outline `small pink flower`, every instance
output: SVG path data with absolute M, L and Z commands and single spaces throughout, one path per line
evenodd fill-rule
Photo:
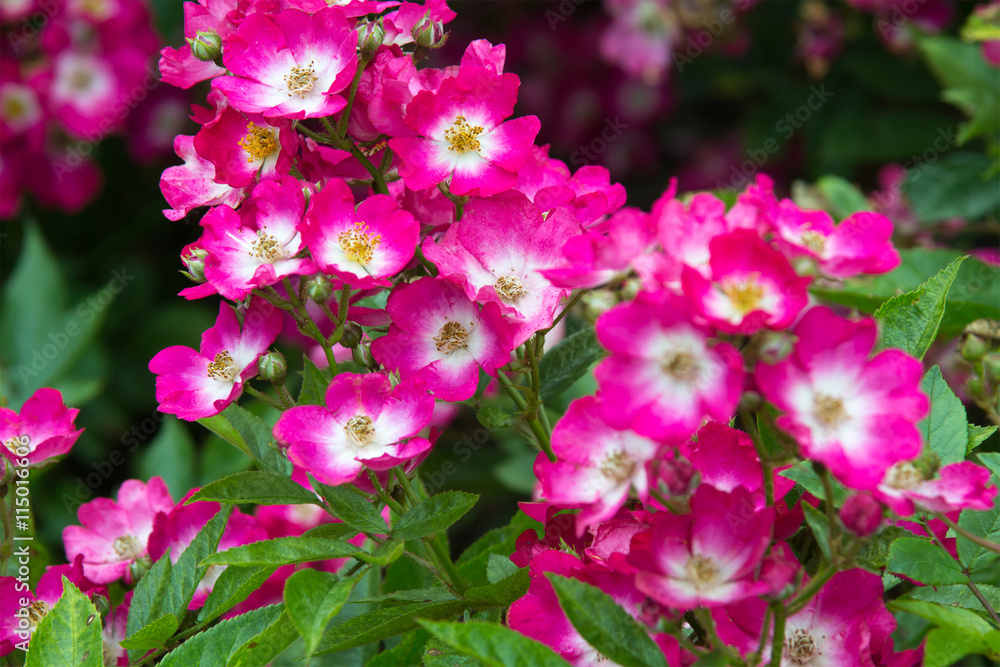
M 204 271 L 205 278 L 222 296 L 234 300 L 244 299 L 254 288 L 273 284 L 288 276 L 314 273 L 316 269 L 311 259 L 297 256 L 306 248 L 299 230 L 305 206 L 300 181 L 289 176 L 279 181 L 265 181 L 255 187 L 252 196 L 253 208 L 245 206 L 240 212 L 252 215 L 253 227 L 243 223 L 239 214 L 227 206 L 217 206 L 200 221 L 205 230 L 200 246 L 207 252 Z
M 799 340 L 790 356 L 776 365 L 759 364 L 756 370 L 757 383 L 766 398 L 786 413 L 776 423 L 796 437 L 805 456 L 825 464 L 840 481 L 852 488 L 871 489 L 878 485 L 892 465 L 920 454 L 922 443 L 916 424 L 928 411 L 928 398 L 920 389 L 922 366 L 918 360 L 899 350 L 886 350 L 869 359 L 878 332 L 873 319 L 853 321 L 838 317 L 827 307 L 814 307 L 805 314 L 794 330 Z
M 282 327 L 282 312 L 259 298 L 254 298 L 244 315 L 242 331 L 233 307 L 222 303 L 215 326 L 203 333 L 200 352 L 184 346 L 172 346 L 161 351 L 150 361 L 149 370 L 156 374 L 156 395 L 160 411 L 190 421 L 216 415 L 240 396 L 244 382 L 257 374 L 256 361 L 276 339 Z
M 172 208 L 162 211 L 169 220 L 179 220 L 195 208 L 202 206 L 211 206 L 222 204 L 236 208 L 246 195 L 244 188 L 236 188 L 216 182 L 216 166 L 201 156 L 195 149 L 193 136 L 178 135 L 174 140 L 174 150 L 184 160 L 184 164 L 167 168 L 162 174 L 160 184 L 161 191 L 167 202 Z
M 609 519 L 623 506 L 633 488 L 641 501 L 647 501 L 649 490 L 649 465 L 661 450 L 661 444 L 631 431 L 614 429 L 601 418 L 598 398 L 587 396 L 573 401 L 554 429 L 552 435 L 552 448 L 558 459 L 552 463 L 544 453 L 539 453 L 534 464 L 535 475 L 538 480 L 536 494 L 547 501 L 567 507 L 581 507 L 582 511 L 576 516 L 577 535 L 582 535 L 588 527 Z
M 874 492 L 876 497 L 887 505 L 897 514 L 904 517 L 913 514 L 918 508 L 931 512 L 949 513 L 965 509 L 980 510 L 992 510 L 993 500 L 998 491 L 997 487 L 989 485 L 991 475 L 989 470 L 970 461 L 957 462 L 942 467 L 934 478 L 928 479 L 909 461 L 900 461 L 889 468 Z
M 765 243 L 755 232 L 740 229 L 716 237 L 709 243 L 711 276 L 707 277 L 687 266 L 683 269 L 681 278 L 684 291 L 698 312 L 717 328 L 728 333 L 752 334 L 764 327 L 779 330 L 791 325 L 808 300 L 806 288 L 810 281 L 809 277 L 799 277 L 784 257 Z
M 241 113 L 232 107 L 224 106 L 213 119 L 205 123 L 194 138 L 194 147 L 200 155 L 215 165 L 215 181 L 237 188 L 249 186 L 257 179 L 275 178 L 288 173 L 291 165 L 291 158 L 298 150 L 297 136 L 290 122 L 280 120 L 270 124 L 262 115 Z
M 200 501 L 187 504 L 188 499 L 199 489 L 191 489 L 171 511 L 156 514 L 148 543 L 149 556 L 155 563 L 169 551 L 171 563 L 175 564 L 198 534 L 222 508 L 218 502 Z M 218 552 L 268 539 L 268 535 L 251 515 L 242 513 L 238 508 L 234 508 L 226 523 L 217 548 Z M 211 565 L 199 583 L 188 606 L 189 611 L 201 608 L 214 587 L 215 583 L 228 565 Z
M 412 214 L 399 208 L 391 197 L 379 194 L 368 197 L 356 207 L 354 197 L 347 185 L 341 179 L 329 180 L 320 191 L 312 195 L 302 228 L 303 237 L 317 265 L 322 271 L 333 274 L 352 287 L 365 288 L 390 285 L 389 277 L 399 272 L 412 259 L 419 237 L 419 226 Z
M 333 380 L 326 393 L 326 406 L 296 406 L 284 412 L 274 427 L 274 437 L 287 446 L 288 459 L 306 470 L 322 483 L 336 485 L 350 482 L 366 467 L 373 470 L 385 470 L 428 451 L 432 445 L 428 440 L 414 436 L 430 423 L 435 400 L 422 388 L 411 382 L 405 382 L 392 388 L 387 377 L 380 374 L 357 375 L 343 372 Z
M 753 510 L 749 492 L 739 486 L 731 493 L 722 492 L 702 484 L 691 498 L 691 512 L 680 516 L 661 511 L 650 515 L 651 532 L 636 535 L 627 560 L 638 569 L 635 581 L 639 589 L 665 606 L 683 609 L 726 605 L 746 598 L 775 593 L 789 581 L 795 572 L 782 561 L 764 557 L 770 544 L 775 518 L 775 509 L 770 507 Z
M 553 286 L 541 273 L 541 269 L 557 266 L 563 261 L 560 250 L 569 239 L 581 233 L 580 225 L 573 216 L 559 208 L 546 216 L 520 193 L 509 193 L 504 195 L 470 201 L 461 220 L 451 226 L 437 244 L 429 236 L 422 246 L 426 257 L 436 265 L 441 276 L 464 286 L 467 296 L 474 301 L 498 303 L 510 327 L 513 346 L 519 346 L 539 330 L 551 326 L 561 300 L 570 290 Z
M 14 464 L 26 459 L 28 467 L 37 468 L 53 458 L 68 453 L 84 429 L 75 429 L 74 420 L 80 410 L 68 408 L 63 404 L 62 395 L 59 391 L 49 388 L 41 388 L 25 401 L 19 412 L 0 406 L 0 441 L 3 445 L 0 453 Z
M 233 75 L 213 78 L 212 88 L 223 91 L 233 106 L 247 113 L 261 113 L 267 117 L 284 117 L 292 119 L 314 118 L 332 115 L 346 107 L 346 99 L 338 94 L 351 84 L 357 65 L 357 36 L 348 23 L 342 10 L 336 7 L 329 7 L 311 14 L 295 9 L 287 9 L 272 15 L 254 12 L 243 21 L 235 34 L 224 42 L 223 59 L 226 67 Z
M 108 498 L 100 498 L 79 506 L 78 515 L 81 526 L 68 526 L 63 531 L 63 540 L 68 560 L 72 561 L 78 554 L 83 556 L 84 574 L 94 583 L 107 584 L 124 577 L 126 583 L 133 583 L 132 564 L 147 556 L 147 544 L 157 512 L 168 512 L 175 506 L 162 477 L 153 477 L 147 485 L 138 480 L 126 480 L 119 490 L 117 503 Z
M 513 111 L 519 80 L 514 74 L 497 74 L 481 66 L 463 66 L 456 77 L 445 80 L 437 91 L 420 91 L 407 108 L 405 122 L 419 137 L 396 137 L 389 140 L 389 146 L 401 159 L 399 172 L 408 188 L 422 190 L 447 181 L 452 195 L 474 194 L 489 196 L 510 189 L 516 182 L 516 173 L 527 161 L 540 124 L 536 117 L 530 116 L 504 121 Z
M 446 401 L 466 400 L 474 395 L 479 379 L 479 368 L 494 378 L 498 368 L 509 362 L 512 349 L 509 332 L 498 305 L 492 302 L 481 306 L 469 300 L 462 288 L 445 280 L 425 277 L 394 290 L 388 299 L 386 310 L 393 319 L 388 334 L 372 342 L 371 349 L 376 360 L 389 370 L 399 370 L 404 379 L 413 376 L 422 378 L 436 398 Z
M 656 294 L 640 293 L 634 301 L 617 306 L 597 319 L 596 328 L 598 340 L 612 353 L 594 369 L 601 392 L 602 415 L 613 426 L 621 429 L 630 428 L 647 437 L 658 439 L 687 439 L 706 417 L 727 423 L 740 397 L 743 381 L 742 359 L 737 351 L 727 343 L 710 344 L 705 329 L 694 322 L 689 308 L 682 298 L 666 292 Z
M 547 211 L 558 206 L 567 207 L 585 227 L 620 209 L 626 202 L 625 188 L 619 183 L 611 184 L 610 173 L 606 168 L 596 165 L 585 165 L 571 175 L 566 163 L 548 156 L 549 146 L 533 146 L 531 156 L 523 167 L 517 173 L 517 182 L 514 188 L 524 194 L 542 210 Z
M 846 498 L 840 510 L 839 515 L 846 528 L 853 533 L 861 537 L 866 537 L 876 531 L 884 521 L 884 511 L 882 506 L 870 491 L 861 491 Z
M 639 79 L 649 86 L 660 84 L 668 75 L 675 43 L 679 41 L 682 34 L 682 28 L 668 0 L 610 0 L 606 6 L 613 20 L 600 36 L 599 51 L 604 60 L 620 67 L 628 76 Z

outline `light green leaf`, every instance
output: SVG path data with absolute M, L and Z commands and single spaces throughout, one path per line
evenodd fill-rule
M 309 568 L 305 568 L 294 573 L 285 583 L 284 596 L 287 612 L 292 622 L 305 641 L 304 657 L 308 658 L 314 652 L 327 625 L 339 612 L 347 600 L 360 577 L 341 580 L 333 574 Z
M 500 554 L 508 557 L 514 550 L 516 540 L 524 531 L 541 527 L 539 523 L 518 510 L 506 526 L 489 531 L 478 539 L 463 552 L 456 562 L 460 573 L 465 581 L 474 586 L 484 585 L 488 583 L 487 570 L 490 554 Z M 571 528 L 575 521 L 574 515 L 558 515 L 557 520 L 566 520 Z
M 521 419 L 520 415 L 512 414 L 492 405 L 483 405 L 477 412 L 477 418 L 480 423 L 488 429 L 501 429 L 510 428 L 516 425 Z
M 257 471 L 246 471 L 233 474 L 205 485 L 188 500 L 186 504 L 203 500 L 234 504 L 245 503 L 253 503 L 261 505 L 321 504 L 316 494 L 293 481 L 289 477 L 269 472 Z
M 829 175 L 824 176 L 817 180 L 815 185 L 829 205 L 829 211 L 837 221 L 841 220 L 856 212 L 870 209 L 870 205 L 864 194 L 858 187 L 841 177 Z
M 440 640 L 462 653 L 476 658 L 489 667 L 565 667 L 569 664 L 549 647 L 503 626 L 480 622 L 470 622 L 464 623 L 423 621 L 419 623 Z
M 963 510 L 958 521 L 958 525 L 970 533 L 994 543 L 1000 542 L 1000 493 L 994 499 L 994 505 L 992 509 L 984 511 L 980 511 L 969 509 Z M 998 553 L 976 543 L 959 534 L 957 538 L 957 546 L 960 562 L 971 572 L 981 571 L 993 565 L 1000 556 Z M 993 484 L 997 484 L 998 478 L 994 475 L 992 479 Z
M 401 517 L 392 530 L 392 537 L 403 540 L 420 538 L 435 534 L 447 529 L 472 508 L 478 500 L 479 495 L 455 491 L 450 491 L 437 494 L 421 502 Z
M 494 605 L 506 607 L 527 593 L 530 576 L 527 568 L 522 568 L 507 577 L 495 583 L 470 588 L 465 592 L 464 598 L 475 605 Z
M 463 612 L 466 608 L 466 603 L 462 601 L 448 601 L 444 602 L 418 603 L 395 606 L 376 610 L 357 616 L 327 629 L 322 638 L 316 654 L 332 653 L 359 646 L 400 634 L 418 626 L 418 619 L 440 619 L 453 617 Z
M 225 568 L 214 585 L 212 590 L 198 616 L 198 622 L 204 623 L 213 620 L 244 600 L 252 593 L 258 589 L 265 580 L 275 571 L 276 567 L 253 566 Z
M 168 654 L 158 663 L 159 667 L 220 667 L 227 664 L 236 651 L 281 617 L 284 606 L 279 604 L 257 609 L 221 622 L 214 626 L 189 638 Z
M 287 606 L 281 615 L 260 631 L 243 642 L 230 656 L 226 663 L 227 667 L 257 667 L 271 664 L 274 658 L 278 657 L 299 636 L 296 627 L 290 620 Z
M 63 595 L 49 613 L 44 616 L 32 635 L 26 659 L 26 667 L 49 667 L 57 665 L 80 667 L 101 667 L 103 663 L 103 648 L 100 615 L 93 603 L 63 575 Z
M 271 426 L 255 415 L 233 403 L 221 413 L 232 426 L 240 435 L 246 444 L 250 454 L 262 469 L 289 477 L 293 468 L 287 457 L 276 448 Z
M 958 462 L 964 460 L 968 443 L 968 427 L 965 407 L 946 383 L 939 367 L 936 365 L 927 371 L 921 382 L 921 390 L 930 398 L 930 413 L 916 425 L 923 438 L 924 443 L 939 457 L 942 465 Z
M 822 500 L 826 499 L 825 489 L 821 479 L 815 472 L 811 461 L 803 461 L 777 474 L 793 480 L 814 496 Z M 832 488 L 834 505 L 839 507 L 847 497 L 848 493 L 847 489 L 832 477 L 830 481 Z
M 277 566 L 298 563 L 320 561 L 336 558 L 354 557 L 360 553 L 359 547 L 340 540 L 308 536 L 284 537 L 260 541 L 246 545 L 232 548 L 209 556 L 202 561 L 203 565 Z
M 934 587 L 928 586 L 912 588 L 907 597 L 914 599 L 938 604 L 951 607 L 959 607 L 977 612 L 985 615 L 988 611 L 967 585 L 956 584 Z M 980 583 L 975 585 L 994 610 L 1000 609 L 1000 588 L 993 585 Z
M 801 506 L 804 512 L 804 517 L 812 532 L 820 549 L 827 560 L 831 560 L 830 537 L 830 526 L 827 516 L 822 512 L 808 503 L 802 501 Z
M 325 394 L 330 382 L 327 375 L 327 371 L 323 371 L 317 368 L 315 364 L 305 355 L 303 355 L 303 371 L 302 369 L 303 381 L 297 403 L 300 405 L 323 405 L 325 401 Z
M 967 579 L 961 568 L 948 553 L 928 540 L 914 537 L 897 539 L 890 548 L 888 570 L 896 574 L 902 575 L 924 584 L 935 585 L 964 583 Z
M 345 523 L 361 531 L 377 534 L 385 534 L 388 530 L 386 523 L 381 514 L 372 504 L 354 492 L 348 489 L 347 485 L 339 486 L 324 485 L 314 481 L 313 488 L 317 488 L 330 506 L 334 514 Z
M 985 427 L 968 424 L 969 441 L 966 453 L 970 453 L 998 430 L 998 426 L 989 426 Z

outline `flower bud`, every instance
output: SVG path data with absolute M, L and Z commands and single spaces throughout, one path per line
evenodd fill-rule
M 342 336 L 340 341 L 340 345 L 346 348 L 355 348 L 361 341 L 363 334 L 361 327 L 356 322 L 346 322 L 344 328 Z
M 965 337 L 961 347 L 961 354 L 967 361 L 974 362 L 978 361 L 984 357 L 990 350 L 989 343 L 975 334 L 970 334 Z
M 148 555 L 145 555 L 138 558 L 131 563 L 130 568 L 133 581 L 137 583 L 146 573 L 152 565 L 152 561 Z
M 1000 382 L 1000 354 L 992 353 L 985 356 L 983 360 L 984 370 L 984 376 L 987 381 L 994 384 Z
M 304 293 L 306 297 L 318 304 L 327 302 L 330 298 L 333 292 L 333 286 L 331 280 L 326 275 L 320 274 L 316 274 L 305 279 Z
M 376 365 L 369 348 L 367 345 L 359 343 L 352 348 L 352 356 L 354 363 L 363 368 L 370 368 Z
M 108 598 L 104 595 L 98 594 L 92 597 L 91 601 L 98 611 L 102 618 L 106 616 L 110 611 L 110 606 Z
M 287 372 L 287 363 L 285 357 L 279 352 L 275 350 L 271 350 L 259 358 L 257 364 L 260 377 L 274 384 L 281 384 L 285 379 Z
M 222 53 L 222 41 L 220 35 L 213 30 L 206 30 L 204 31 L 197 31 L 195 38 L 186 40 L 191 47 L 192 55 L 199 60 L 206 62 L 210 62 L 214 61 L 220 57 Z
M 883 524 L 884 515 L 882 506 L 869 491 L 862 491 L 846 498 L 840 510 L 840 517 L 846 528 L 854 534 L 861 537 L 867 537 L 876 531 Z
M 675 454 L 673 457 L 662 460 L 658 468 L 658 477 L 667 489 L 670 496 L 683 496 L 689 492 L 695 471 L 691 463 L 685 459 Z
M 358 44 L 361 55 L 364 59 L 369 60 L 374 56 L 378 49 L 383 44 L 385 36 L 385 30 L 383 24 L 383 20 L 381 17 L 373 22 L 362 23 L 358 32 Z
M 182 255 L 181 259 L 187 269 L 183 274 L 193 281 L 199 283 L 205 282 L 204 267 L 205 269 L 205 259 L 208 253 L 203 248 L 191 248 L 191 255 Z
M 415 24 L 411 32 L 413 39 L 418 46 L 426 48 L 437 48 L 443 45 L 446 40 L 444 28 L 442 23 L 434 20 L 428 15 Z

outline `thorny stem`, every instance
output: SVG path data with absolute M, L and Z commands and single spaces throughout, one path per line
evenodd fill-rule
M 537 416 L 527 419 L 528 424 L 540 446 L 550 461 L 555 462 L 557 458 L 552 449 L 550 437 L 543 426 L 540 422 Z M 527 401 L 521 393 L 512 385 L 510 381 L 502 371 L 497 370 L 497 379 L 521 411 L 526 411 L 528 407 Z
M 248 383 L 244 383 L 243 387 L 248 393 L 264 403 L 276 409 L 281 410 L 285 409 L 278 401 L 257 389 Z
M 342 116 L 338 125 L 336 132 L 337 138 L 344 139 L 346 135 L 350 116 L 362 74 L 369 61 L 368 59 L 362 58 L 359 63 L 350 87 L 346 105 L 342 112 Z M 329 122 L 325 117 L 324 121 Z
M 299 324 L 303 331 L 321 345 L 327 358 L 328 364 L 332 370 L 336 370 L 337 366 L 331 345 L 329 344 L 316 324 L 308 314 L 303 304 L 298 295 L 293 289 L 289 279 L 285 277 L 282 282 L 296 311 L 301 314 L 303 322 Z

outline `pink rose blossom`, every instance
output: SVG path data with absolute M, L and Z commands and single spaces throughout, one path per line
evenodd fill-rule
M 28 467 L 38 468 L 53 458 L 68 453 L 84 429 L 75 429 L 74 421 L 80 410 L 65 407 L 60 391 L 49 388 L 41 388 L 25 401 L 19 413 L 9 408 L 0 407 L 0 441 L 3 445 L 0 453 L 13 463 L 26 459 Z
M 162 174 L 160 184 L 161 191 L 167 202 L 172 208 L 162 211 L 169 220 L 180 220 L 195 208 L 202 206 L 226 205 L 234 208 L 242 201 L 246 193 L 243 188 L 236 188 L 216 182 L 216 166 L 200 155 L 195 149 L 193 136 L 178 135 L 174 140 L 174 149 L 178 156 L 184 160 L 184 164 L 167 168 Z
M 988 510 L 993 508 L 993 501 L 998 491 L 997 486 L 989 486 L 991 474 L 989 470 L 970 461 L 963 461 L 949 464 L 938 470 L 934 478 L 928 479 L 909 461 L 900 461 L 888 469 L 884 478 L 874 490 L 875 497 L 882 501 L 898 515 L 903 517 L 912 515 L 918 508 L 929 512 L 948 513 L 965 509 Z

